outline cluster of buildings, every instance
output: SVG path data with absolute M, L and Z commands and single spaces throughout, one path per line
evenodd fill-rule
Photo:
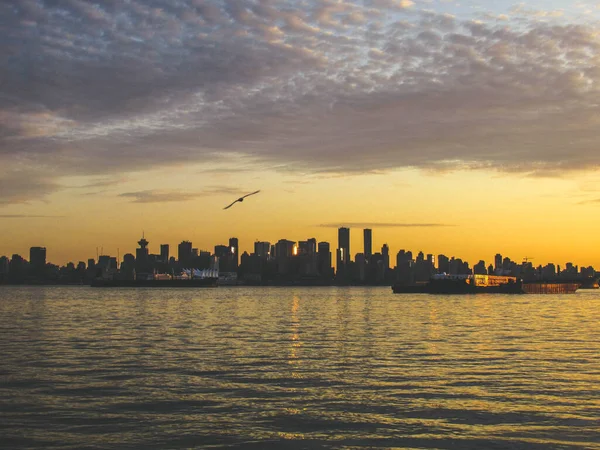
M 150 254 L 148 241 L 143 234 L 134 253 L 126 253 L 122 258 L 106 255 L 97 255 L 97 259 L 90 259 L 86 262 L 70 263 L 61 267 L 46 262 L 46 249 L 42 247 L 31 247 L 29 261 L 18 255 L 0 256 L 0 283 L 19 284 L 51 283 L 64 284 L 89 283 L 93 278 L 104 277 L 131 279 L 142 277 L 152 277 L 156 274 L 179 274 L 186 271 L 209 269 L 217 273 L 225 284 L 287 285 L 291 284 L 312 285 L 390 285 L 395 283 L 410 284 L 427 281 L 435 274 L 489 274 L 514 276 L 527 279 L 590 278 L 597 275 L 593 267 L 579 268 L 568 262 L 564 268 L 551 264 L 535 267 L 527 260 L 519 264 L 499 254 L 495 255 L 494 264 L 487 265 L 481 260 L 471 268 L 468 263 L 459 258 L 438 255 L 419 253 L 415 257 L 411 251 L 401 250 L 396 254 L 395 265 L 390 263 L 390 251 L 387 244 L 383 244 L 379 252 L 373 252 L 373 233 L 371 229 L 363 229 L 363 251 L 351 256 L 349 228 L 341 227 L 338 231 L 338 244 L 335 250 L 335 271 L 332 262 L 332 250 L 329 242 L 319 242 L 314 238 L 298 241 L 282 239 L 274 243 L 260 241 L 254 242 L 254 252 L 239 254 L 239 243 L 237 237 L 230 238 L 227 245 L 216 245 L 213 252 L 193 248 L 192 241 L 182 241 L 177 247 L 177 256 L 171 255 L 169 244 L 160 244 L 160 254 Z

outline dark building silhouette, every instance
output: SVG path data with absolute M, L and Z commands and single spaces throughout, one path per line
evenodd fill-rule
M 263 259 L 267 259 L 270 257 L 271 251 L 271 247 L 269 242 L 264 242 L 258 241 L 254 243 L 254 254 L 258 257 Z
M 473 266 L 473 273 L 476 274 L 484 275 L 488 274 L 485 262 L 486 261 L 480 260 L 478 263 Z
M 36 276 L 42 276 L 43 272 L 46 265 L 46 247 L 30 247 L 30 268 L 32 273 Z
M 237 269 L 239 265 L 239 252 L 238 239 L 234 237 L 233 237 L 229 239 L 230 254 L 231 264 L 232 270 L 230 271 L 237 271 Z
M 169 261 L 169 244 L 161 244 L 160 247 L 160 260 L 164 263 L 168 263 Z
M 321 277 L 324 278 L 331 279 L 333 270 L 332 267 L 332 257 L 329 242 L 318 242 L 318 270 Z
M 216 245 L 214 248 L 214 256 L 218 259 L 219 263 L 219 272 L 237 272 L 238 266 L 238 252 L 239 250 L 237 246 L 238 242 L 236 238 L 230 238 L 229 245 Z
M 368 261 L 372 255 L 372 230 L 370 229 L 365 229 L 363 230 L 364 240 L 364 255 L 366 259 L 366 261 Z
M 10 262 L 9 258 L 5 256 L 1 256 L 0 259 L 0 283 L 4 283 L 8 282 L 9 266 L 9 262 Z
M 280 239 L 275 245 L 275 258 L 278 260 L 284 258 L 288 258 L 294 255 L 294 249 L 296 242 L 285 239 Z
M 350 261 L 350 229 L 348 228 L 342 227 L 338 229 L 338 246 L 336 258 L 337 270 L 338 274 L 340 275 L 344 273 L 346 268 Z
M 121 273 L 124 279 L 134 279 L 136 271 L 136 259 L 134 255 L 130 253 L 126 253 L 123 257 L 123 260 L 121 264 Z
M 117 270 L 117 261 L 115 257 L 112 257 L 108 255 L 100 255 L 98 259 L 98 263 L 94 266 L 104 271 L 112 271 Z
M 446 255 L 441 254 L 439 255 L 438 256 L 438 269 L 439 273 L 450 273 L 449 259 Z
M 383 244 L 381 251 L 381 253 L 383 260 L 384 268 L 386 272 L 389 268 L 390 264 L 389 253 L 389 248 L 387 244 Z
M 189 267 L 191 263 L 192 255 L 192 243 L 189 241 L 182 241 L 178 246 L 178 260 L 180 265 L 185 268 Z
M 149 243 L 144 236 L 138 241 L 139 248 L 136 249 L 136 256 L 135 267 L 136 273 L 146 273 L 151 272 L 151 269 L 149 261 L 149 250 L 147 247 Z
M 494 264 L 494 270 L 498 272 L 502 270 L 503 266 L 503 259 L 501 254 L 497 254 L 495 255 Z
M 17 254 L 13 254 L 10 261 L 9 266 L 9 275 L 8 277 L 10 282 L 19 284 L 25 282 L 26 272 L 28 268 L 28 263 L 21 256 Z
M 229 247 L 225 245 L 216 245 L 214 248 L 214 255 L 219 258 L 225 257 L 229 252 Z
M 300 255 L 305 255 L 309 253 L 308 248 L 309 248 L 308 243 L 308 241 L 299 241 L 298 243 L 297 250 L 297 254 Z
M 284 239 L 280 239 L 275 245 L 275 258 L 277 266 L 277 270 L 278 274 L 283 275 L 289 275 L 292 271 L 292 267 L 291 260 L 297 253 L 297 249 L 296 242 Z

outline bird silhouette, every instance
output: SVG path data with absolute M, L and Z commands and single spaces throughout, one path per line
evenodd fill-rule
M 256 194 L 260 192 L 260 190 L 257 190 L 257 191 L 247 194 L 239 198 L 224 208 L 223 208 L 224 210 L 229 208 L 235 204 L 237 202 L 243 202 L 244 198 Z

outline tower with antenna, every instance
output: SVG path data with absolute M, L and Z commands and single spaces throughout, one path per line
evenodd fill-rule
M 138 242 L 139 248 L 136 249 L 136 259 L 135 268 L 137 274 L 145 273 L 149 273 L 151 271 L 149 265 L 149 251 L 148 247 L 149 243 L 145 238 L 144 231 L 142 237 Z

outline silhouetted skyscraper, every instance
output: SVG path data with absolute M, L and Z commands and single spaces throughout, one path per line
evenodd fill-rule
M 161 244 L 160 247 L 160 258 L 162 262 L 167 263 L 168 263 L 169 259 L 169 245 L 167 244 Z
M 215 245 L 214 248 L 214 255 L 219 258 L 225 257 L 230 251 L 228 246 L 222 245 Z
M 365 229 L 363 230 L 364 240 L 364 255 L 367 262 L 372 255 L 372 230 L 370 229 Z
M 46 247 L 30 247 L 30 260 L 31 268 L 33 272 L 38 274 L 43 272 L 44 268 L 46 264 Z
M 178 246 L 178 261 L 182 267 L 190 267 L 192 256 L 192 243 L 189 241 L 182 241 Z
M 389 248 L 387 244 L 384 244 L 382 247 L 381 252 L 383 259 L 384 267 L 386 271 L 389 269 L 390 262 L 389 255 Z
M 229 239 L 230 255 L 230 257 L 232 261 L 232 268 L 236 268 L 234 269 L 237 270 L 239 263 L 239 254 L 238 239 L 234 237 Z
M 450 272 L 449 259 L 448 257 L 442 254 L 441 254 L 439 255 L 438 256 L 438 269 L 439 273 L 448 273 Z
M 271 247 L 269 242 L 260 242 L 258 241 L 254 243 L 254 254 L 260 258 L 265 259 L 269 258 L 270 254 L 270 247 Z
M 503 262 L 503 259 L 501 254 L 496 254 L 495 257 L 495 263 L 494 268 L 497 272 L 498 271 L 502 269 Z
M 318 266 L 319 274 L 323 277 L 331 278 L 332 270 L 331 265 L 332 261 L 330 248 L 330 244 L 327 242 L 318 242 Z
M 294 248 L 296 244 L 294 241 L 290 241 L 285 239 L 280 239 L 275 245 L 275 255 L 278 260 L 285 258 L 288 258 L 294 256 Z
M 338 229 L 338 240 L 337 263 L 337 269 L 339 273 L 341 266 L 347 265 L 350 261 L 350 229 L 348 228 L 342 227 Z

